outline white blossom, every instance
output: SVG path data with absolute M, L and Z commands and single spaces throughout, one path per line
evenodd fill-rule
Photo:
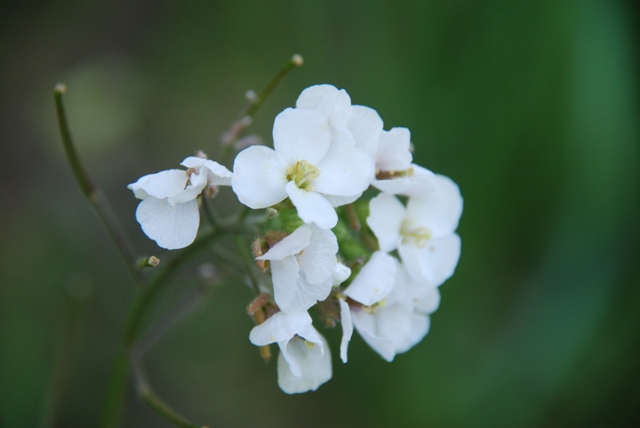
M 394 195 L 383 193 L 372 199 L 370 203 L 370 214 L 366 221 L 377 238 L 382 251 L 392 251 L 397 249 L 402 261 L 412 277 L 421 282 L 428 282 L 435 286 L 440 285 L 453 274 L 460 255 L 460 238 L 455 232 L 462 210 L 462 200 L 457 185 L 444 176 L 434 175 L 435 186 L 428 192 L 420 197 L 409 198 L 406 208 Z
M 344 295 L 365 306 L 371 306 L 383 300 L 392 290 L 394 286 L 396 273 L 396 262 L 394 258 L 385 253 L 380 251 L 376 251 L 367 262 L 344 292 Z M 343 334 L 340 351 L 342 362 L 347 363 L 347 347 L 352 335 L 353 329 L 349 307 L 345 299 L 340 299 L 341 317 Z
M 397 354 L 405 352 L 422 340 L 428 332 L 430 324 L 430 319 L 428 315 L 437 309 L 440 299 L 438 289 L 426 283 L 418 283 L 409 276 L 402 265 L 394 259 L 396 265 L 394 286 L 392 291 L 388 294 L 383 304 L 374 311 L 366 311 L 361 308 L 345 308 L 341 306 L 341 315 L 343 322 L 347 321 L 347 326 L 352 330 L 354 326 L 365 341 L 369 345 L 387 361 L 392 361 Z
M 240 202 L 253 209 L 266 208 L 280 202 L 288 197 L 297 209 L 299 217 L 306 223 L 315 223 L 323 229 L 329 229 L 337 225 L 337 215 L 333 207 L 356 200 L 370 184 L 373 167 L 370 157 L 354 147 L 353 139 L 347 128 L 341 124 L 342 118 L 348 116 L 350 105 L 342 103 L 327 103 L 318 108 L 287 108 L 276 117 L 273 130 L 274 149 L 261 146 L 252 146 L 239 153 L 235 160 L 232 186 Z
M 274 297 L 275 301 L 283 312 L 290 313 L 305 311 L 317 302 L 327 298 L 334 283 L 334 277 L 344 277 L 345 273 L 337 261 L 338 243 L 333 232 L 319 228 L 312 224 L 301 226 L 288 236 L 276 244 L 263 255 L 256 259 L 261 260 L 269 260 L 274 290 Z
M 182 163 L 188 170 L 172 169 L 141 177 L 137 182 L 127 185 L 138 199 L 142 200 L 136 211 L 136 218 L 146 235 L 155 241 L 160 247 L 168 249 L 177 249 L 185 247 L 192 243 L 196 237 L 199 225 L 199 212 L 196 197 L 208 186 L 229 185 L 232 174 L 228 169 L 214 161 L 198 157 L 188 157 Z
M 330 379 L 332 375 L 331 357 L 326 339 L 312 326 L 312 320 L 307 311 L 291 315 L 283 312 L 278 312 L 268 319 L 264 323 L 253 328 L 249 337 L 252 344 L 262 346 L 272 343 L 277 343 L 281 351 L 278 360 L 278 382 L 281 389 L 288 394 L 299 393 L 315 390 Z

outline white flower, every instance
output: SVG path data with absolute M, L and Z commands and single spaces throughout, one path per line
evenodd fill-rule
M 277 116 L 273 128 L 274 149 L 258 146 L 249 147 L 238 154 L 235 160 L 232 186 L 240 202 L 253 209 L 265 208 L 278 203 L 288 197 L 297 208 L 299 217 L 306 223 L 315 223 L 323 229 L 329 229 L 337 225 L 337 215 L 333 206 L 357 199 L 369 185 L 373 166 L 369 157 L 354 147 L 353 139 L 346 128 L 336 129 L 331 123 L 339 123 L 343 113 L 333 111 L 328 114 L 318 109 L 287 108 Z
M 383 300 L 392 290 L 394 286 L 396 273 L 396 262 L 394 258 L 385 253 L 377 250 L 343 293 L 349 298 L 366 306 L 371 306 Z M 348 304 L 344 299 L 340 299 L 341 315 L 343 334 L 340 351 L 342 362 L 347 363 L 347 348 L 353 332 L 353 326 Z
M 136 211 L 136 218 L 146 235 L 155 241 L 160 247 L 168 249 L 177 249 L 185 247 L 192 243 L 196 237 L 199 224 L 199 213 L 196 198 L 207 185 L 229 185 L 232 173 L 223 166 L 213 161 L 197 157 L 188 157 L 180 164 L 190 169 L 186 170 L 173 169 L 141 177 L 138 181 L 127 186 L 141 202 Z
M 392 291 L 387 295 L 385 302 L 373 313 L 365 311 L 357 307 L 351 309 L 345 302 L 341 304 L 341 315 L 344 331 L 350 336 L 354 326 L 366 342 L 387 361 L 392 361 L 396 354 L 405 352 L 422 340 L 429 330 L 430 320 L 428 315 L 437 309 L 440 300 L 440 296 L 437 288 L 424 283 L 420 284 L 410 278 L 401 264 L 393 259 L 396 265 L 394 286 Z M 345 340 L 343 335 L 343 345 Z
M 455 232 L 462 210 L 462 200 L 457 185 L 444 176 L 434 175 L 435 186 L 420 198 L 410 197 L 406 207 L 394 196 L 383 193 L 372 199 L 370 203 L 370 214 L 366 221 L 377 238 L 382 251 L 392 251 L 397 249 L 402 261 L 413 278 L 421 282 L 428 282 L 435 286 L 440 285 L 453 274 L 460 255 L 460 238 Z
M 314 222 L 324 229 L 333 227 L 337 222 L 337 216 L 329 198 L 356 198 L 365 190 L 369 183 L 369 175 L 372 167 L 363 153 L 354 148 L 344 134 L 333 137 L 327 116 L 316 110 L 287 109 L 277 116 L 274 126 L 274 141 L 275 151 L 265 147 L 250 147 L 239 154 L 234 164 L 233 188 L 242 203 L 254 209 L 268 207 L 281 201 L 288 196 L 296 207 L 300 218 L 307 223 Z
M 356 276 L 344 293 L 348 297 L 366 306 L 371 306 L 385 298 L 392 290 L 394 285 L 396 272 L 396 262 L 394 258 L 387 254 L 381 251 L 374 252 L 369 260 Z
M 261 260 L 269 260 L 274 290 L 274 297 L 275 301 L 283 312 L 290 313 L 305 311 L 317 302 L 327 298 L 334 283 L 334 276 L 343 278 L 346 273 L 339 265 L 336 258 L 338 247 L 337 239 L 331 231 L 321 229 L 314 225 L 302 225 L 291 234 L 276 244 L 263 255 L 256 259 Z
M 430 321 L 429 316 L 409 310 L 406 306 L 398 304 L 380 308 L 374 315 L 363 311 L 350 311 L 353 323 L 361 336 L 367 344 L 389 362 L 393 360 L 396 354 L 405 352 L 421 341 L 428 332 Z M 436 292 L 438 288 L 433 288 Z
M 307 311 L 292 315 L 280 312 L 275 314 L 260 325 L 253 328 L 249 337 L 253 345 L 262 346 L 272 343 L 277 343 L 281 351 L 278 360 L 278 382 L 281 389 L 288 394 L 299 393 L 315 390 L 330 379 L 332 374 L 331 358 L 327 342 L 312 325 L 312 320 Z

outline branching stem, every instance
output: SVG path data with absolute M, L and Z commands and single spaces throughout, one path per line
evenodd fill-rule
M 78 155 L 70 133 L 61 96 L 66 92 L 66 86 L 60 82 L 55 86 L 54 93 L 54 99 L 59 129 L 62 140 L 69 163 L 76 179 L 86 197 L 93 206 L 104 223 L 115 242 L 121 254 L 125 260 L 138 286 L 142 287 L 145 282 L 145 277 L 137 267 L 135 252 L 132 245 L 124 232 L 104 194 L 93 182 L 83 165 Z

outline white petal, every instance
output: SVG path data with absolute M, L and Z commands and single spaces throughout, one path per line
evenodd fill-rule
M 421 248 L 414 245 L 400 245 L 398 251 L 402 260 L 410 275 L 417 281 L 427 281 L 432 286 L 438 286 L 450 277 L 454 272 L 460 256 L 460 251 L 461 243 L 458 234 L 452 234 L 441 238 L 436 238 L 428 240 L 425 246 Z
M 192 156 L 185 158 L 181 163 L 181 165 L 186 167 L 187 168 L 192 168 L 197 169 L 201 168 L 206 162 L 207 160 L 208 159 L 197 156 Z
M 289 308 L 296 297 L 298 287 L 299 271 L 299 266 L 295 258 L 291 256 L 279 261 L 271 261 L 270 266 L 274 291 L 274 300 L 283 312 L 294 313 Z
M 300 265 L 305 274 L 307 281 L 311 283 L 318 283 L 323 282 L 330 278 L 334 272 L 337 264 L 336 255 L 338 251 L 338 245 L 336 236 L 329 230 L 322 229 L 312 224 L 303 226 L 310 231 L 311 237 L 309 241 L 309 245 L 305 247 L 301 254 L 297 256 Z
M 314 223 L 322 229 L 330 229 L 336 226 L 338 219 L 336 212 L 328 200 L 318 193 L 304 190 L 297 187 L 293 181 L 286 184 L 285 189 L 293 204 L 297 209 L 298 216 L 306 223 Z
M 304 110 L 287 108 L 276 117 L 273 130 L 274 147 L 277 153 L 285 159 L 288 166 L 294 166 L 297 161 L 304 160 L 315 165 L 322 159 L 329 148 L 331 141 L 331 132 L 326 115 L 314 110 Z
M 367 263 L 361 270 L 343 294 L 364 305 L 370 306 L 382 300 L 390 293 L 394 286 L 396 274 L 396 260 L 389 255 L 381 251 L 375 251 Z
M 411 197 L 422 197 L 431 192 L 437 185 L 435 181 L 435 174 L 425 168 L 413 163 L 410 167 L 413 171 L 412 175 L 398 178 L 382 180 L 373 180 L 372 185 L 382 191 L 388 193 L 399 195 L 403 195 Z
M 410 131 L 406 128 L 397 128 L 381 132 L 379 139 L 379 147 L 375 157 L 377 169 L 383 171 L 403 171 L 410 167 L 412 160 L 412 155 L 410 151 Z
M 381 250 L 387 252 L 392 251 L 397 248 L 400 238 L 400 233 L 401 227 L 406 215 L 406 209 L 396 197 L 386 193 L 382 193 L 370 201 L 370 213 L 366 221 L 378 240 L 379 244 Z
M 438 287 L 430 287 L 425 294 L 421 299 L 415 301 L 415 309 L 420 312 L 426 314 L 430 314 L 434 312 L 438 309 L 440 302 L 440 295 Z
M 391 362 L 395 356 L 395 347 L 391 341 L 378 335 L 375 315 L 368 314 L 363 311 L 352 311 L 352 319 L 355 327 L 367 344 L 378 353 L 387 361 Z
M 233 173 L 224 166 L 212 160 L 195 156 L 191 156 L 183 160 L 182 165 L 188 168 L 200 169 L 204 167 L 208 170 L 206 176 L 209 184 L 216 185 L 230 185 L 230 181 Z
M 172 204 L 183 203 L 193 200 L 202 192 L 207 183 L 206 173 L 196 174 L 197 173 L 192 173 L 189 178 L 188 184 L 184 190 L 180 192 L 173 196 L 167 198 L 167 201 Z
M 341 310 L 341 322 L 343 333 L 341 341 L 340 352 L 340 356 L 343 362 L 343 363 L 347 363 L 347 353 L 348 345 L 351 339 L 354 329 L 352 320 L 351 313 L 349 306 L 344 299 L 339 299 L 339 302 Z
M 312 182 L 315 191 L 327 194 L 341 196 L 348 196 L 360 194 L 367 189 L 373 176 L 374 166 L 373 161 L 363 152 L 353 147 L 333 143 L 329 149 L 321 162 L 317 165 L 321 172 L 318 178 Z
M 337 127 L 345 127 L 351 116 L 351 100 L 345 90 L 339 90 L 333 86 L 324 84 L 326 85 L 316 85 L 305 89 L 300 95 L 296 103 L 296 107 L 300 109 L 315 109 L 321 111 L 330 119 L 332 126 Z
M 184 190 L 187 184 L 189 178 L 184 170 L 171 169 L 171 170 L 162 171 L 158 173 L 146 175 L 142 177 L 136 182 L 128 185 L 127 187 L 134 191 L 135 196 L 139 199 L 143 199 L 148 195 L 160 199 L 171 197 L 176 195 Z
M 297 333 L 299 337 L 295 337 L 291 340 L 287 340 L 278 342 L 279 347 L 281 351 L 281 355 L 287 363 L 292 375 L 298 379 L 302 378 L 302 371 L 301 366 L 308 362 L 315 362 L 321 360 L 325 352 L 324 345 L 321 336 L 312 325 L 307 325 L 305 329 Z M 304 343 L 305 347 L 302 354 L 304 356 L 301 358 L 300 353 L 296 352 L 300 343 Z
M 332 281 L 334 286 L 338 286 L 350 277 L 351 273 L 351 269 L 347 267 L 341 263 L 337 263 L 335 267 L 334 273 L 332 275 Z
M 320 360 L 312 360 L 306 357 L 310 350 L 302 340 L 298 339 L 291 340 L 287 347 L 287 352 L 291 359 L 295 359 L 300 370 L 299 377 L 294 376 L 287 361 L 281 351 L 278 360 L 278 383 L 281 389 L 287 394 L 301 393 L 309 391 L 314 391 L 321 385 L 328 381 L 332 375 L 331 357 L 326 339 L 320 337 L 325 349 Z
M 462 211 L 463 202 L 457 185 L 448 178 L 440 175 L 435 176 L 437 186 L 435 189 L 424 196 L 420 198 L 410 198 L 407 207 L 408 217 L 412 224 L 423 225 L 432 230 L 434 238 L 448 235 L 452 233 L 456 230 Z
M 429 319 L 427 316 L 413 313 L 401 305 L 394 305 L 394 306 L 383 308 L 375 315 L 376 321 L 377 331 L 380 336 L 391 341 L 393 344 L 395 354 L 405 352 L 422 340 L 428 332 L 429 324 Z
M 353 202 L 357 200 L 362 194 L 360 194 L 362 193 L 350 196 L 345 196 L 323 195 L 331 204 L 333 207 L 337 207 L 352 203 Z
M 145 234 L 150 238 L 156 241 L 157 245 L 163 248 L 170 249 L 177 249 L 185 247 L 192 243 L 195 239 L 199 225 L 199 215 L 197 203 L 194 199 L 186 203 L 172 205 L 164 199 L 159 199 L 149 196 L 140 203 L 136 211 L 136 218 L 142 227 Z
M 253 209 L 266 208 L 282 201 L 288 196 L 285 191 L 286 179 L 286 166 L 282 163 L 278 154 L 272 149 L 262 146 L 252 146 L 239 153 L 234 162 L 234 173 L 230 183 L 240 202 Z
M 383 130 L 383 121 L 375 110 L 364 106 L 356 105 L 352 107 L 352 116 L 347 126 L 353 135 L 357 148 L 365 153 L 370 157 L 375 160 L 375 155 L 378 150 L 380 135 Z
M 308 310 L 311 306 L 315 305 L 318 301 L 324 301 L 329 295 L 333 286 L 331 277 L 327 278 L 324 282 L 316 283 L 311 283 L 306 280 L 305 275 L 301 273 L 298 279 L 295 290 L 295 294 L 292 300 L 286 305 L 281 305 L 278 303 L 282 311 L 290 313 L 295 313 Z
M 303 225 L 295 230 L 295 231 L 277 243 L 264 254 L 256 259 L 261 260 L 282 260 L 286 257 L 293 256 L 299 253 L 310 244 L 312 233 L 311 228 Z
M 224 166 L 214 161 L 207 159 L 203 166 L 208 170 L 207 178 L 210 184 L 219 185 L 230 185 L 230 181 L 233 174 Z
M 287 314 L 282 312 L 278 312 L 266 320 L 264 323 L 257 326 L 252 329 L 249 336 L 251 343 L 257 346 L 263 346 L 272 343 L 285 341 L 292 338 L 312 325 L 312 320 L 308 313 L 304 312 L 296 314 Z

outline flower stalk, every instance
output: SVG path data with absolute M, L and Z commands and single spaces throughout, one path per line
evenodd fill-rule
M 79 157 L 72 139 L 65 113 L 62 97 L 66 90 L 66 86 L 59 82 L 54 89 L 54 99 L 59 130 L 67 158 L 76 179 L 83 193 L 96 210 L 116 244 L 138 286 L 142 287 L 146 279 L 137 267 L 137 258 L 134 249 L 102 191 L 94 184 Z

